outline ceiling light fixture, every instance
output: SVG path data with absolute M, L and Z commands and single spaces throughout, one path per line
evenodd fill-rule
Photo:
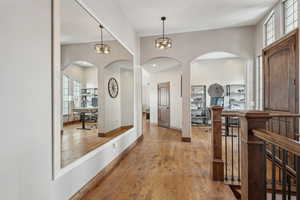
M 155 44 L 156 48 L 161 49 L 167 49 L 172 47 L 172 40 L 170 38 L 166 37 L 165 36 L 165 23 L 166 17 L 162 16 L 164 17 L 161 17 L 161 19 L 163 27 L 163 33 L 162 37 L 158 38 L 155 40 Z
M 155 67 L 158 65 L 154 64 L 151 66 Z
M 99 25 L 101 32 L 101 42 L 100 44 L 96 44 L 94 48 L 95 48 L 96 53 L 101 54 L 109 54 L 111 51 L 111 49 L 109 45 L 103 43 L 103 28 L 104 28 L 101 24 Z

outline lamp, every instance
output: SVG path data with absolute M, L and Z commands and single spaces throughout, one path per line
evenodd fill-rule
M 109 54 L 111 51 L 111 49 L 109 45 L 103 43 L 103 28 L 104 28 L 100 23 L 100 27 L 99 25 L 101 32 L 101 43 L 99 44 L 97 44 L 93 47 L 95 48 L 95 52 L 99 54 Z
M 161 17 L 161 19 L 163 27 L 163 33 L 162 37 L 156 39 L 155 42 L 155 47 L 159 49 L 167 49 L 172 47 L 172 40 L 170 38 L 166 37 L 165 36 L 165 23 L 166 17 L 162 16 L 164 17 Z

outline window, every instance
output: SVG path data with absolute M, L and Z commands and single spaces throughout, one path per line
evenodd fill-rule
M 272 13 L 271 14 L 265 23 L 265 45 L 268 45 L 275 41 L 275 15 L 276 14 Z
M 297 0 L 286 0 L 283 2 L 284 20 L 284 32 L 287 33 L 291 31 L 297 27 L 298 25 L 298 5 Z
M 68 115 L 69 113 L 69 78 L 65 75 L 63 75 L 63 115 Z
M 80 107 L 80 97 L 81 85 L 79 81 L 75 80 L 73 82 L 73 98 L 75 107 Z

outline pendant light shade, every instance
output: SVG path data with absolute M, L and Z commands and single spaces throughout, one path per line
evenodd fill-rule
M 165 36 L 165 23 L 166 17 L 161 17 L 161 19 L 163 27 L 163 33 L 162 37 L 156 39 L 155 42 L 155 47 L 159 49 L 167 49 L 172 47 L 172 40 L 170 38 L 166 37 Z
M 103 28 L 105 28 L 101 25 L 98 27 L 100 27 L 101 33 L 101 42 L 100 44 L 96 44 L 94 48 L 95 48 L 95 52 L 99 54 L 109 54 L 111 51 L 111 49 L 109 45 L 103 43 Z

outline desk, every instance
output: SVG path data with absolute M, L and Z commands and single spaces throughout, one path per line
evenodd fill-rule
M 90 129 L 85 127 L 85 121 L 86 113 L 91 113 L 98 112 L 98 108 L 96 107 L 82 107 L 80 108 L 75 108 L 74 107 L 73 112 L 77 112 L 80 113 L 82 123 L 82 127 L 79 129 L 86 130 L 90 130 Z

